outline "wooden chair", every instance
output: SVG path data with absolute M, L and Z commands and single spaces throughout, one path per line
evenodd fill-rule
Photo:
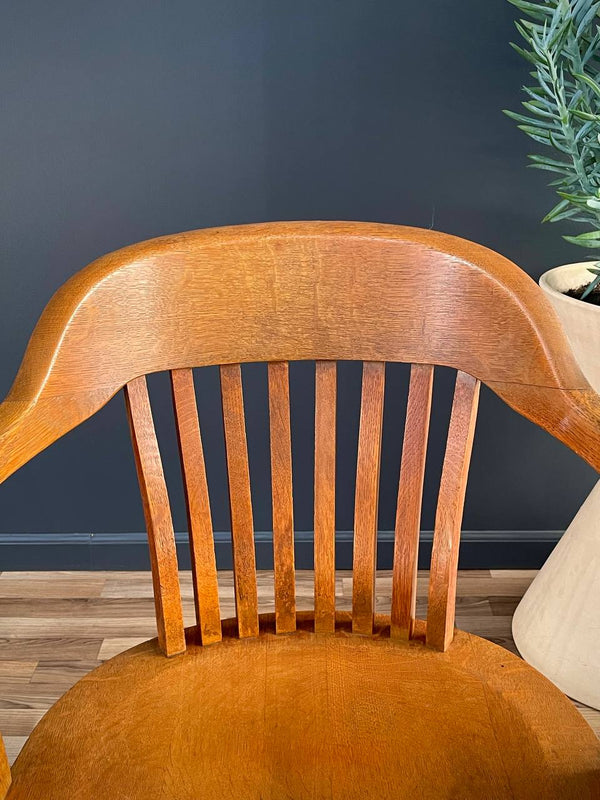
M 99 409 L 124 386 L 148 532 L 159 637 L 111 659 L 75 685 L 40 721 L 11 770 L 1 771 L 9 800 L 173 798 L 292 798 L 579 798 L 600 798 L 600 743 L 567 698 L 526 663 L 490 642 L 454 629 L 454 606 L 461 519 L 481 380 L 517 411 L 550 432 L 598 469 L 600 465 L 600 400 L 581 375 L 550 306 L 535 283 L 508 260 L 480 246 L 437 232 L 378 224 L 311 222 L 256 225 L 197 231 L 153 240 L 104 256 L 73 277 L 54 296 L 37 325 L 12 390 L 0 408 L 0 481 Z M 315 460 L 315 613 L 296 613 L 288 361 L 316 361 Z M 275 615 L 258 615 L 252 512 L 240 362 L 268 362 L 272 474 Z M 209 500 L 191 367 L 219 364 L 231 508 L 237 618 L 221 622 Z M 356 485 L 352 614 L 336 612 L 334 597 L 336 405 L 336 361 L 364 361 Z M 398 496 L 391 619 L 374 614 L 377 515 L 385 362 L 412 363 Z M 184 630 L 171 514 L 144 375 L 170 369 L 189 520 L 197 627 Z M 458 370 L 437 509 L 426 622 L 415 618 L 416 572 L 421 500 L 435 364 Z

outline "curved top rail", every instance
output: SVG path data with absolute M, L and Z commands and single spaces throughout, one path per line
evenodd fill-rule
M 600 401 L 579 370 L 551 306 L 538 286 L 512 262 L 480 245 L 434 231 L 392 225 L 352 222 L 282 222 L 208 229 L 168 236 L 129 246 L 98 259 L 71 278 L 53 296 L 35 328 L 13 386 L 0 408 L 0 482 L 56 439 L 92 415 L 127 382 L 140 375 L 167 369 L 238 362 L 315 359 L 332 360 L 350 359 L 433 363 L 461 369 L 485 382 L 511 406 L 552 433 L 600 469 Z

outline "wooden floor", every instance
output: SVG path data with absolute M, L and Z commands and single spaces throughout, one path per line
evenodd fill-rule
M 29 733 L 47 709 L 77 680 L 104 660 L 155 635 L 154 607 L 150 574 L 142 572 L 100 572 L 24 573 L 6 572 L 0 574 L 0 726 L 11 761 L 15 758 Z M 511 636 L 511 617 L 522 595 L 535 575 L 533 571 L 461 571 L 458 582 L 457 627 L 486 638 L 516 652 Z M 311 572 L 299 572 L 297 578 L 298 609 L 312 608 L 313 579 Z M 234 616 L 232 573 L 223 571 L 220 575 L 221 608 L 223 616 Z M 391 572 L 379 572 L 377 578 L 377 612 L 390 612 Z M 259 572 L 260 611 L 273 611 L 273 577 L 271 572 Z M 350 609 L 352 592 L 350 573 L 339 572 L 336 581 L 338 609 Z M 186 625 L 195 623 L 190 573 L 181 573 Z M 427 573 L 419 573 L 418 616 L 425 616 Z M 576 704 L 596 732 L 600 737 L 600 712 Z

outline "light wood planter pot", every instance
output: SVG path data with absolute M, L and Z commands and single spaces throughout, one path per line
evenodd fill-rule
M 600 480 L 590 494 L 520 603 L 513 618 L 513 636 L 521 655 L 571 697 L 600 710 Z M 596 391 L 600 391 L 600 307 L 585 303 L 562 294 L 567 289 L 577 287 L 589 281 L 590 275 L 586 267 L 595 262 L 581 262 L 552 269 L 541 276 L 540 283 L 558 314 L 575 355 L 584 374 Z

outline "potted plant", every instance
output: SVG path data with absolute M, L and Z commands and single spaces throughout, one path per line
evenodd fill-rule
M 587 226 L 584 232 L 563 236 L 566 240 L 583 248 L 600 260 L 600 39 L 599 20 L 600 2 L 596 0 L 508 0 L 527 16 L 515 23 L 526 46 L 512 45 L 530 64 L 533 81 L 522 89 L 527 96 L 523 103 L 525 113 L 504 112 L 518 123 L 519 128 L 546 150 L 529 156 L 531 167 L 548 172 L 553 177 L 550 184 L 558 200 L 542 221 L 553 223 L 564 221 Z M 600 269 L 600 261 L 582 261 L 550 269 L 540 279 L 540 284 L 550 298 L 560 317 L 568 337 L 584 373 L 596 390 L 600 391 L 600 360 L 598 356 L 600 340 Z
M 586 230 L 565 235 L 566 240 L 587 250 L 591 260 L 557 267 L 541 275 L 540 284 L 556 310 L 583 373 L 594 388 L 600 391 L 600 0 L 508 0 L 526 16 L 515 24 L 526 45 L 512 45 L 530 64 L 532 81 L 525 88 L 524 113 L 505 112 L 518 123 L 519 128 L 541 146 L 540 152 L 529 156 L 531 167 L 549 172 L 557 201 L 544 218 L 543 222 L 584 224 Z M 521 655 L 573 698 L 600 709 L 600 525 L 600 485 L 599 481 L 519 604 L 513 619 L 513 636 Z

